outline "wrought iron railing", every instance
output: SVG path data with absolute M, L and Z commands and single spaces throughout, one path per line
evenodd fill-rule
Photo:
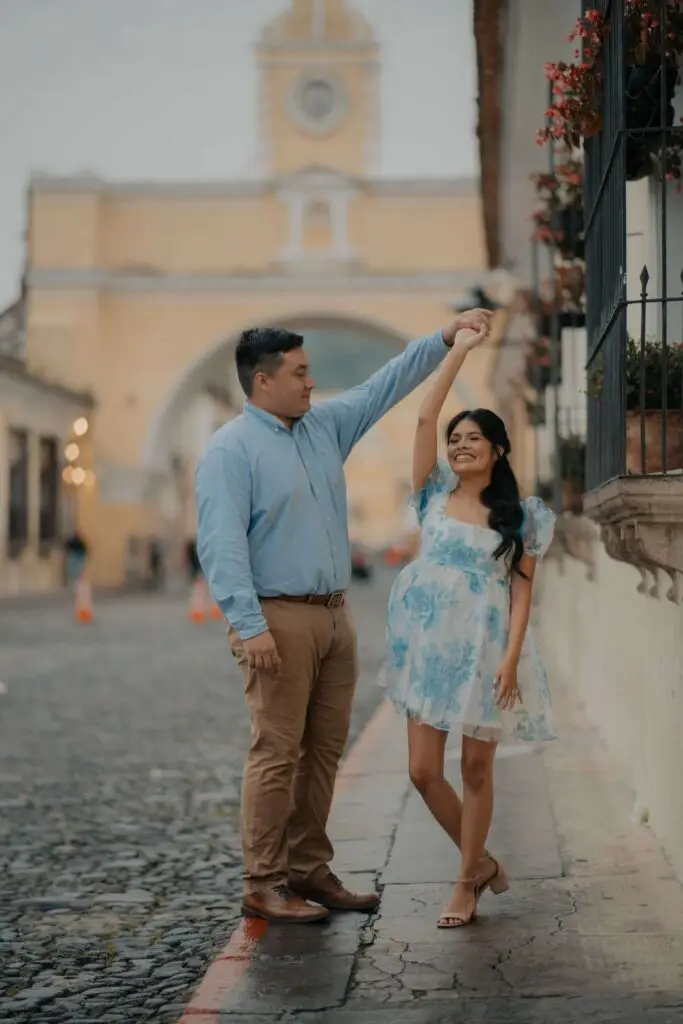
M 587 488 L 592 489 L 624 473 L 649 474 L 683 469 L 681 402 L 681 347 L 672 343 L 671 325 L 675 311 L 680 325 L 683 294 L 670 294 L 670 188 L 666 178 L 678 174 L 678 145 L 683 143 L 680 127 L 674 127 L 673 96 L 678 80 L 678 56 L 672 49 L 670 34 L 681 15 L 681 4 L 672 0 L 658 0 L 658 38 L 650 33 L 646 47 L 634 33 L 633 5 L 627 13 L 624 0 L 584 0 L 584 10 L 597 7 L 610 25 L 603 44 L 604 79 L 601 130 L 585 143 L 585 236 L 587 269 L 588 401 Z M 651 233 L 657 240 L 657 255 L 648 259 L 649 267 L 627 265 L 627 181 L 650 176 L 656 183 L 654 201 L 649 203 L 648 216 L 656 211 Z M 634 38 L 639 49 L 634 59 Z

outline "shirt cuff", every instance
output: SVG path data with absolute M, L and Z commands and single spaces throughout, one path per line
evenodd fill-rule
M 242 641 L 248 640 L 252 638 L 268 631 L 269 627 L 267 622 L 263 616 L 258 618 L 250 618 L 241 622 L 241 627 L 231 619 L 230 621 L 238 633 Z

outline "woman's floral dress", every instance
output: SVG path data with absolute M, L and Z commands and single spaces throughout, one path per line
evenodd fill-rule
M 420 557 L 404 568 L 392 587 L 387 616 L 388 653 L 379 678 L 394 706 L 412 718 L 445 731 L 458 726 L 465 735 L 492 742 L 504 739 L 535 741 L 555 739 L 547 679 L 531 629 L 527 631 L 518 668 L 518 682 L 523 701 L 514 711 L 499 711 L 495 703 L 494 680 L 506 650 L 510 615 L 510 574 L 503 560 L 492 557 L 501 539 L 497 531 L 449 518 L 445 510 L 449 495 L 458 485 L 458 479 L 446 463 L 439 463 L 420 492 L 412 498 L 422 530 Z M 553 536 L 555 516 L 538 497 L 524 500 L 523 542 L 526 553 L 540 558 L 547 551 Z

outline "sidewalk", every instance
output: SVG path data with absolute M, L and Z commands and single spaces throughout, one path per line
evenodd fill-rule
M 461 930 L 439 932 L 434 925 L 458 869 L 457 852 L 439 831 L 406 780 L 404 723 L 384 704 L 350 754 L 338 784 L 331 830 L 337 847 L 336 869 L 360 889 L 376 884 L 382 891 L 382 905 L 376 918 L 341 914 L 323 926 L 277 926 L 244 921 L 205 977 L 182 1018 L 182 1024 L 321 1022 L 328 1024 L 461 1024 L 564 1024 L 577 1021 L 667 1024 L 683 1021 L 683 892 L 648 829 L 629 823 L 630 802 L 601 753 L 598 742 L 567 695 L 554 694 L 561 739 L 544 752 L 525 748 L 501 749 L 497 764 L 497 807 L 490 847 L 505 863 L 512 882 L 509 894 L 483 897 L 477 924 Z M 458 779 L 458 754 L 454 750 L 448 763 L 450 777 Z

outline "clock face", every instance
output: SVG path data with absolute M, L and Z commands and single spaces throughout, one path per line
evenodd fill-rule
M 335 108 L 335 94 L 332 85 L 327 81 L 320 79 L 314 79 L 303 84 L 299 99 L 301 111 L 307 119 L 316 122 L 329 118 Z
M 303 129 L 313 133 L 328 132 L 337 128 L 346 114 L 347 104 L 346 94 L 341 84 L 335 79 L 319 74 L 298 80 L 290 102 L 290 112 Z

